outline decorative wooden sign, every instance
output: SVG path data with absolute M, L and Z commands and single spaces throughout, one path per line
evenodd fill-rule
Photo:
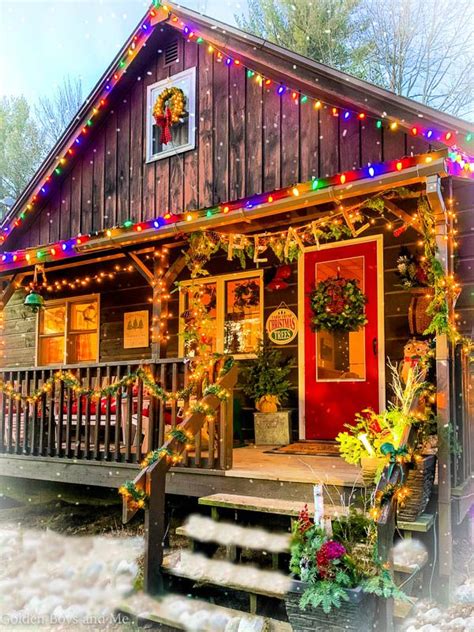
M 298 332 L 298 321 L 296 315 L 289 309 L 285 303 L 281 303 L 279 307 L 270 314 L 266 322 L 266 331 L 271 342 L 278 345 L 282 345 L 287 344 L 294 340 Z
M 128 312 L 124 314 L 124 349 L 139 348 L 149 347 L 149 314 L 148 310 L 141 310 L 143 311 Z

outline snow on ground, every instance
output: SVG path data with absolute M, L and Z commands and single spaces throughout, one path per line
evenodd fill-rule
M 69 631 L 75 625 L 88 625 L 90 629 L 105 629 L 109 624 L 114 623 L 113 610 L 132 588 L 138 569 L 136 560 L 143 553 L 143 541 L 141 537 L 79 536 L 66 536 L 49 531 L 8 529 L 0 531 L 0 629 L 20 629 L 23 625 L 31 630 L 40 628 L 59 630 L 62 626 Z

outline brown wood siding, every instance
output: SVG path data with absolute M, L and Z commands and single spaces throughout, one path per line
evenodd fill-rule
M 125 272 L 117 275 L 113 281 L 107 279 L 100 285 L 93 282 L 82 290 L 68 290 L 63 293 L 57 292 L 45 296 L 46 300 L 100 293 L 100 329 L 99 362 L 134 360 L 149 358 L 151 354 L 151 343 L 147 348 L 123 349 L 123 333 L 124 313 L 149 309 L 151 325 L 151 289 L 137 272 Z M 37 318 L 30 310 L 23 305 L 25 294 L 24 290 L 18 290 L 11 298 L 4 311 L 4 323 L 1 337 L 3 353 L 0 357 L 0 367 L 34 367 L 35 357 Z M 94 274 L 94 269 L 81 268 L 79 274 L 82 279 L 87 273 Z M 73 280 L 77 272 L 72 270 L 62 276 Z M 51 273 L 48 280 L 53 283 L 56 277 Z
M 0 365 L 3 367 L 12 367 L 16 366 L 27 367 L 32 367 L 35 363 L 36 325 L 37 317 L 31 313 L 29 308 L 24 307 L 25 293 L 23 290 L 18 290 L 12 295 L 3 312 L 3 329 L 1 337 L 1 342 Z
M 259 86 L 254 77 L 249 79 L 243 66 L 228 67 L 207 52 L 206 47 L 180 39 L 178 61 L 164 66 L 164 39 L 157 46 L 152 44 L 143 51 L 140 66 L 130 72 L 128 89 L 110 97 L 109 109 L 97 127 L 91 127 L 89 137 L 77 152 L 59 187 L 55 184 L 51 195 L 43 209 L 39 209 L 24 232 L 17 237 L 16 247 L 37 245 L 116 225 L 128 219 L 139 221 L 174 211 L 204 207 L 301 181 L 359 167 L 368 163 L 399 158 L 407 153 L 421 153 L 430 149 L 423 139 L 414 138 L 402 132 L 376 129 L 374 119 L 360 120 L 333 115 L 331 108 L 324 106 L 318 111 L 311 100 L 301 103 L 287 94 L 282 97 L 276 95 L 275 84 Z M 196 103 L 196 149 L 146 164 L 146 111 L 147 87 L 156 81 L 196 65 L 197 70 Z

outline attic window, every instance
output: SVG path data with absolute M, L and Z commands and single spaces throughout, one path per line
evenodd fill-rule
M 193 67 L 149 86 L 147 90 L 147 162 L 149 162 L 194 149 L 195 145 L 195 129 L 196 125 L 195 112 L 195 96 L 196 69 Z M 171 135 L 171 140 L 167 142 L 162 142 L 163 134 L 162 127 L 157 124 L 153 115 L 153 109 L 159 95 L 167 88 L 178 88 L 183 91 L 185 99 L 184 107 L 185 113 L 180 122 L 173 124 L 168 128 Z
M 164 53 L 164 65 L 167 66 L 173 63 L 178 60 L 178 41 L 177 39 L 168 43 L 165 48 Z

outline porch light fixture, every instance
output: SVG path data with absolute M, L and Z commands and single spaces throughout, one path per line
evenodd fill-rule
M 46 284 L 46 277 L 43 265 L 36 265 L 34 271 L 34 276 L 30 292 L 26 297 L 24 303 L 25 306 L 30 308 L 33 313 L 37 313 L 44 305 L 44 299 L 39 290 L 38 276 L 41 272 L 43 279 L 43 283 Z

